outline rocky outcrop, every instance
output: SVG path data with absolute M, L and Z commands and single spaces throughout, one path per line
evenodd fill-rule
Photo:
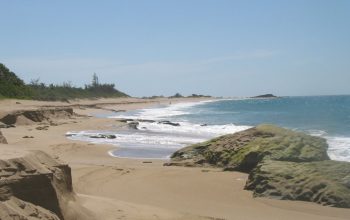
M 206 142 L 193 145 L 182 149 L 174 153 L 171 157 L 171 161 L 164 165 L 193 166 L 208 166 L 224 168 L 226 170 L 236 170 L 249 173 L 248 179 L 246 183 L 245 189 L 252 190 L 255 196 L 262 196 L 280 199 L 310 201 L 325 205 L 347 208 L 350 208 L 350 163 L 329 160 L 327 153 L 328 146 L 326 140 L 322 138 L 310 136 L 302 133 L 289 130 L 270 125 L 262 125 L 240 132 L 216 138 Z
M 138 130 L 139 122 L 137 121 L 130 121 L 128 122 L 127 123 L 128 127 L 135 130 Z
M 44 108 L 32 110 L 22 110 L 16 111 L 6 114 L 0 118 L 0 122 L 5 123 L 3 124 L 11 125 L 19 123 L 39 122 L 48 121 L 48 122 L 52 120 L 53 119 L 58 119 L 71 118 L 73 115 L 73 108 L 67 107 L 53 107 L 49 108 Z
M 346 162 L 334 161 L 329 160 L 313 162 L 301 162 L 303 163 L 271 160 L 267 160 L 260 163 L 250 174 L 245 189 L 252 190 L 255 196 L 262 196 L 288 200 L 295 200 L 310 201 L 325 205 L 347 208 L 350 208 L 350 163 Z
M 180 124 L 179 123 L 175 123 L 170 121 L 159 121 L 158 124 L 163 124 L 173 126 L 180 126 Z
M 3 136 L 1 130 L 0 133 L 0 144 L 7 144 L 7 141 L 5 137 Z
M 54 159 L 45 153 L 40 151 L 36 151 L 25 154 L 23 157 L 5 160 L 0 160 L 0 220 L 15 219 L 48 219 L 52 220 L 61 219 L 91 219 L 87 213 L 85 216 L 71 218 L 72 214 L 72 208 L 74 208 L 73 212 L 79 212 L 84 209 L 75 203 L 75 199 L 72 187 L 72 183 L 71 170 L 69 166 Z
M 171 156 L 171 162 L 167 165 L 202 166 L 208 166 L 221 167 L 227 170 L 235 170 L 245 172 L 249 172 L 256 167 L 259 162 L 266 158 L 277 160 L 300 162 L 328 160 L 327 150 L 328 146 L 325 139 L 317 137 L 310 136 L 300 132 L 296 132 L 271 125 L 261 125 L 256 127 L 240 132 L 219 137 L 206 142 L 193 145 L 179 150 Z
M 110 134 L 99 134 L 95 135 L 91 135 L 88 137 L 92 138 L 96 138 L 97 140 L 97 138 L 106 139 L 115 139 L 116 137 L 116 135 Z
M 139 127 L 140 122 L 153 123 L 162 124 L 172 126 L 177 126 L 175 127 L 181 126 L 180 123 L 173 122 L 166 120 L 154 121 L 156 120 L 139 119 L 118 119 L 118 121 L 125 123 L 127 123 L 128 127 L 135 130 L 137 130 L 139 129 L 138 125 Z
M 125 123 L 134 122 L 145 122 L 152 123 L 156 122 L 155 120 L 141 119 L 117 119 L 117 121 Z

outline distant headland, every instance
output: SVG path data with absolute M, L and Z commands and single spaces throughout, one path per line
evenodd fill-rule
M 264 94 L 262 95 L 261 95 L 250 97 L 251 98 L 278 98 L 278 97 L 272 94 Z

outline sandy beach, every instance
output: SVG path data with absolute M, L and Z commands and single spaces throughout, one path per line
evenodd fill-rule
M 54 118 L 50 124 L 29 122 L 23 119 L 18 121 L 16 127 L 12 128 L 0 129 L 8 141 L 8 145 L 0 144 L 0 159 L 4 159 L 6 149 L 27 150 L 42 150 L 66 163 L 72 168 L 73 186 L 78 202 L 87 209 L 91 210 L 95 218 L 103 220 L 122 219 L 236 219 L 242 220 L 247 219 L 275 220 L 284 219 L 306 219 L 311 220 L 350 219 L 350 210 L 346 209 L 327 207 L 308 202 L 284 201 L 263 198 L 253 198 L 252 193 L 243 189 L 247 177 L 246 173 L 232 172 L 224 172 L 219 169 L 212 169 L 163 166 L 164 160 L 123 159 L 109 156 L 108 151 L 116 147 L 69 140 L 65 135 L 67 131 L 94 130 L 104 130 L 112 125 L 117 126 L 124 124 L 115 119 L 91 117 L 97 113 L 105 113 L 113 111 L 124 111 L 171 103 L 200 101 L 205 99 L 151 99 L 121 98 L 119 99 L 79 100 L 68 103 L 60 102 L 46 102 L 22 100 L 0 100 L 0 117 L 14 111 L 33 109 L 37 109 L 41 107 L 72 107 L 77 116 L 67 118 Z M 38 130 L 39 126 L 49 126 L 44 129 Z M 25 136 L 34 138 L 23 138 Z

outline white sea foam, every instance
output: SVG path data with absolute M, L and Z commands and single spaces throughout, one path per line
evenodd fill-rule
M 329 145 L 328 154 L 332 160 L 347 161 L 349 161 L 350 163 L 350 137 L 326 137 Z
M 329 136 L 326 131 L 320 130 L 310 130 L 307 132 L 311 135 L 325 138 L 326 139 L 329 146 L 328 148 L 328 152 L 327 152 L 329 156 L 332 160 L 343 161 L 349 161 L 350 163 L 350 137 L 345 137 Z
M 308 130 L 308 133 L 313 136 L 324 137 L 327 135 L 327 132 L 326 132 L 322 130 Z
M 86 141 L 94 143 L 109 144 L 120 146 L 119 151 L 112 151 L 108 153 L 113 156 L 128 157 L 127 155 L 132 155 L 137 149 L 144 155 L 131 156 L 143 159 L 145 155 L 154 158 L 156 154 L 158 158 L 167 158 L 173 152 L 187 145 L 204 141 L 221 135 L 238 132 L 250 128 L 249 126 L 237 126 L 233 124 L 221 125 L 208 125 L 194 124 L 187 121 L 172 121 L 175 123 L 179 123 L 179 126 L 173 126 L 159 121 L 169 119 L 169 117 L 189 114 L 192 107 L 197 105 L 201 105 L 210 102 L 222 101 L 220 100 L 210 100 L 208 101 L 189 103 L 180 103 L 158 108 L 150 108 L 137 111 L 130 114 L 114 116 L 114 118 L 145 119 L 152 120 L 155 122 L 147 122 L 143 121 L 138 124 L 138 130 L 118 131 L 114 132 L 110 131 L 91 131 L 71 132 L 67 133 L 70 139 Z M 112 134 L 116 135 L 116 139 L 92 138 L 91 137 L 99 134 Z M 153 151 L 155 155 L 151 155 L 149 152 L 145 152 L 145 150 Z
M 171 148 L 178 149 L 186 145 L 201 142 L 217 136 L 241 131 L 249 128 L 249 126 L 236 126 L 232 124 L 228 125 L 212 125 L 202 126 L 198 124 L 193 124 L 186 122 L 180 123 L 180 126 L 175 126 L 153 122 L 155 123 L 144 122 L 140 122 L 138 126 L 140 130 L 119 132 L 97 131 L 66 132 L 70 139 L 77 140 L 87 141 L 95 143 L 99 143 L 112 144 L 121 146 L 125 146 L 133 148 L 141 148 L 146 146 L 149 148 Z M 94 138 L 90 136 L 96 136 L 100 134 L 112 134 L 116 136 L 116 139 Z
M 147 122 L 140 122 L 138 126 L 139 130 L 145 130 L 155 132 L 161 132 L 175 134 L 187 135 L 196 136 L 200 136 L 204 138 L 210 138 L 221 135 L 238 132 L 250 128 L 250 126 L 237 126 L 233 124 L 221 125 L 206 125 L 194 124 L 187 122 L 179 122 L 180 126 L 176 126 L 155 122 L 151 123 Z
M 110 116 L 110 118 L 120 118 L 137 119 L 156 120 L 160 120 L 168 118 L 173 116 L 177 116 L 189 114 L 188 108 L 189 109 L 194 106 L 206 104 L 207 103 L 227 100 L 229 99 L 215 99 L 213 100 L 209 100 L 197 102 L 182 103 L 178 103 L 157 108 L 146 108 L 138 111 L 134 114 L 130 115 L 131 114 L 122 114 L 115 116 Z
M 120 133 L 104 132 L 83 131 L 79 132 L 69 132 L 70 137 L 68 138 L 75 140 L 90 141 L 88 142 L 110 144 L 125 146 L 132 148 L 141 148 L 146 146 L 153 148 L 162 148 L 164 147 L 177 149 L 186 144 L 190 144 L 198 142 L 203 141 L 203 138 L 197 137 L 169 135 L 165 133 L 164 134 L 140 132 L 126 132 Z M 91 136 L 95 136 L 100 134 L 112 134 L 116 136 L 116 139 L 96 138 L 91 138 Z
M 110 154 L 114 156 L 123 157 L 148 158 L 167 158 L 171 153 L 187 145 L 204 141 L 221 135 L 238 132 L 250 128 L 250 126 L 244 126 L 231 124 L 221 125 L 204 125 L 191 123 L 188 121 L 171 121 L 180 124 L 180 126 L 175 126 L 164 123 L 158 123 L 162 120 L 168 120 L 174 116 L 179 116 L 193 113 L 193 106 L 200 105 L 210 102 L 221 101 L 220 99 L 200 102 L 190 103 L 182 103 L 156 108 L 150 108 L 137 111 L 116 116 L 113 118 L 146 119 L 155 121 L 153 122 L 139 122 L 138 127 L 139 130 L 131 130 L 126 132 L 114 131 L 105 131 L 106 134 L 112 134 L 116 135 L 116 139 L 100 139 L 90 138 L 90 136 L 104 133 L 103 131 L 95 131 L 73 132 L 70 138 L 76 140 L 82 140 L 97 143 L 111 144 L 119 146 L 120 151 L 111 151 Z M 350 137 L 341 137 L 331 136 L 324 131 L 320 130 L 308 130 L 309 134 L 326 138 L 329 145 L 328 153 L 331 159 L 343 161 L 350 161 Z M 195 114 L 200 114 L 200 112 L 195 112 Z M 214 114 L 217 112 L 208 112 Z
M 172 153 L 186 145 L 204 141 L 206 138 L 195 136 L 176 135 L 169 133 L 163 133 L 139 131 L 125 131 L 119 132 L 103 131 L 83 131 L 79 132 L 71 132 L 67 133 L 69 139 L 76 140 L 85 141 L 97 144 L 109 144 L 119 146 L 116 150 L 109 151 L 109 154 L 114 157 L 127 158 L 150 159 L 168 159 Z M 116 136 L 116 139 L 98 138 L 93 138 L 90 136 L 96 136 L 101 134 L 112 134 Z

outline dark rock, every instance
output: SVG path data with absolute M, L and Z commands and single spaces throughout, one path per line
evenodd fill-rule
M 115 139 L 116 137 L 116 135 L 111 135 L 100 134 L 96 135 L 92 135 L 88 137 L 92 138 L 96 138 L 111 139 Z
M 108 139 L 115 139 L 116 137 L 116 135 L 106 135 L 104 136 Z
M 141 122 L 152 123 L 157 122 L 155 120 L 143 119 L 138 119 L 137 121 Z
M 139 119 L 136 121 L 143 122 L 152 123 L 157 122 L 155 120 L 143 119 Z
M 100 138 L 105 138 L 105 135 L 99 134 L 95 135 L 91 135 L 88 137 L 93 138 L 97 138 L 95 139 Z
M 11 124 L 15 124 L 17 120 L 17 117 L 19 117 L 13 114 L 9 114 L 0 119 L 0 121 L 4 123 L 5 124 L 9 125 Z
M 58 126 L 58 124 L 54 122 L 51 121 L 49 122 L 50 126 Z
M 90 135 L 89 138 L 97 139 L 104 138 L 105 138 L 105 136 L 101 134 L 98 134 L 94 135 Z
M 39 126 L 34 129 L 38 130 L 48 130 L 49 126 Z
M 155 120 L 141 119 L 117 119 L 117 121 L 124 122 L 124 123 L 131 122 L 145 122 L 152 123 L 156 122 Z
M 133 129 L 138 130 L 138 128 L 139 122 L 135 121 L 130 121 L 132 122 L 128 122 L 128 124 L 129 128 Z
M 120 110 L 110 109 L 106 109 L 116 113 L 123 112 L 127 112 L 124 110 Z
M 129 121 L 133 121 L 133 119 L 118 119 L 115 121 L 118 121 L 123 123 L 127 123 Z
M 35 138 L 32 136 L 24 136 L 21 138 Z
M 159 121 L 158 124 L 164 124 L 174 126 L 180 126 L 180 124 L 179 123 L 175 123 L 168 121 Z

